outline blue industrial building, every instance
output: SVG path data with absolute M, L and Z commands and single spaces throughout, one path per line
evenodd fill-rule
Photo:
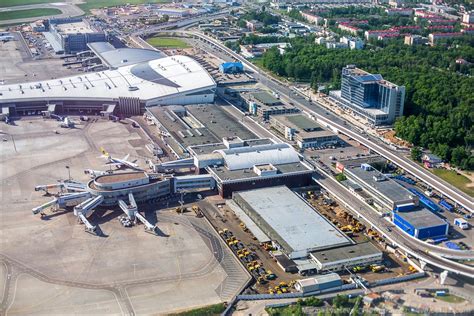
M 429 210 L 425 208 L 419 208 L 408 212 L 400 212 L 396 211 L 392 212 L 392 219 L 394 224 L 400 229 L 412 236 L 419 239 L 423 239 L 443 237 L 448 234 L 449 224 Z
M 240 73 L 244 71 L 244 68 L 242 63 L 240 62 L 224 62 L 226 63 L 222 63 L 219 67 L 219 69 L 221 73 Z

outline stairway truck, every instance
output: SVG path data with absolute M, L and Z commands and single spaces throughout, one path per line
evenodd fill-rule
M 470 225 L 465 219 L 461 218 L 457 218 L 455 219 L 454 220 L 454 225 L 457 226 L 463 230 L 469 229 Z

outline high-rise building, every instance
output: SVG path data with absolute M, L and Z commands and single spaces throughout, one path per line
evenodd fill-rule
M 49 32 L 52 36 L 49 37 L 58 43 L 52 47 L 57 47 L 57 52 L 63 51 L 68 54 L 80 52 L 86 50 L 88 50 L 87 43 L 100 42 L 107 41 L 107 36 L 105 32 L 94 29 L 91 25 L 81 18 L 63 18 L 59 19 L 49 19 Z
M 345 107 L 349 107 L 355 114 L 364 117 L 372 126 L 381 125 L 392 124 L 396 118 L 403 114 L 405 91 L 405 87 L 396 85 L 383 79 L 380 74 L 371 74 L 352 65 L 348 65 L 342 69 L 342 77 L 340 99 Z

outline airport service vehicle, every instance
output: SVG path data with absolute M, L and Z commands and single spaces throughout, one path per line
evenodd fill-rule
M 454 224 L 463 230 L 464 230 L 468 229 L 470 225 L 469 224 L 465 219 L 461 218 L 458 218 L 454 219 Z

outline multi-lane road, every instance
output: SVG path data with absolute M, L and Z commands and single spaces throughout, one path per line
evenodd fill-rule
M 363 219 L 367 223 L 377 229 L 392 243 L 418 259 L 427 263 L 454 273 L 469 277 L 474 276 L 474 268 L 445 258 L 454 258 L 462 260 L 474 259 L 474 253 L 470 251 L 458 251 L 431 245 L 407 235 L 391 229 L 392 224 L 375 211 L 368 205 L 354 197 L 348 190 L 337 182 L 334 178 L 327 174 L 322 169 L 315 176 L 316 181 L 328 191 L 338 198 L 340 202 Z M 286 99 L 317 118 L 321 123 L 340 129 L 342 133 L 346 134 L 363 144 L 367 145 L 368 134 L 361 136 L 359 132 L 339 118 L 332 115 L 323 108 L 307 101 L 307 99 L 290 88 L 271 78 L 251 64 L 241 58 L 213 39 L 206 38 L 205 46 L 214 53 L 225 59 L 230 57 L 243 61 L 253 72 L 256 79 L 274 91 L 279 92 L 281 99 Z M 243 124 L 261 136 L 275 138 L 270 132 L 248 117 L 244 117 Z M 242 114 L 237 109 L 229 107 L 227 110 L 237 119 L 242 118 Z M 193 35 L 202 39 L 202 35 L 191 32 L 183 32 L 187 35 Z M 208 45 L 212 43 L 214 47 Z M 372 142 L 376 141 L 368 139 Z

